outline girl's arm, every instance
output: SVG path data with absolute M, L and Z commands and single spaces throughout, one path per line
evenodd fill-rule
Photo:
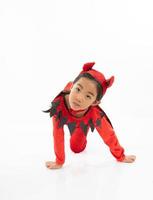
M 58 125 L 58 121 L 54 116 L 52 117 L 53 123 L 53 131 L 54 147 L 54 151 L 56 156 L 56 160 L 54 162 L 52 161 L 47 161 L 46 163 L 46 167 L 50 169 L 57 169 L 61 168 L 65 161 L 65 157 L 64 142 L 64 132 L 63 127 L 59 128 Z
M 53 132 L 54 146 L 54 150 L 56 157 L 56 163 L 60 165 L 63 165 L 65 161 L 65 154 L 64 139 L 64 132 L 63 127 L 60 127 L 59 129 L 58 124 L 59 121 L 53 116 L 52 118 L 53 124 Z
M 124 149 L 120 144 L 116 135 L 113 128 L 112 127 L 108 121 L 105 116 L 101 118 L 100 124 L 98 127 L 96 124 L 96 128 L 99 134 L 105 143 L 106 144 L 109 146 L 110 151 L 114 157 L 115 157 L 117 161 L 122 161 L 120 162 L 124 161 L 125 158 Z

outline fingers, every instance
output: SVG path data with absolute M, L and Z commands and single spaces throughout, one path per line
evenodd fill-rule
M 136 156 L 132 155 L 128 155 L 130 156 L 126 156 L 123 162 L 130 163 L 134 162 L 136 158 Z
M 131 162 L 134 162 L 136 158 L 136 156 L 132 155 L 130 157 Z
M 136 158 L 136 156 L 132 155 L 131 158 L 134 162 Z
M 57 164 L 57 163 L 52 161 L 48 161 L 47 163 L 46 161 L 46 167 L 49 169 L 58 169 L 62 167 L 62 165 Z
M 46 166 L 49 166 L 54 164 L 54 162 L 52 161 L 47 161 L 46 164 Z

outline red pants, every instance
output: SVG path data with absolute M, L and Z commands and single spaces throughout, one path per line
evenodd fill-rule
M 83 151 L 85 149 L 87 142 L 86 137 L 83 133 L 82 130 L 76 129 L 76 131 L 71 135 L 70 142 L 70 146 L 71 150 L 75 153 L 79 153 Z

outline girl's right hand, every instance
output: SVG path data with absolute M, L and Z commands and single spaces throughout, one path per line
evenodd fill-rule
M 136 157 L 135 155 L 128 155 L 126 156 L 125 156 L 124 160 L 121 162 L 130 163 L 131 163 L 135 161 Z
M 55 162 L 51 161 L 47 161 L 46 163 L 46 167 L 50 169 L 60 169 L 63 165 L 58 164 Z

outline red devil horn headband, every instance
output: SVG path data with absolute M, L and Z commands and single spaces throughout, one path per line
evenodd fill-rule
M 93 66 L 95 63 L 96 62 L 90 62 L 92 63 L 87 63 L 83 65 L 83 71 L 87 71 L 91 70 Z
M 103 95 L 104 95 L 107 89 L 107 88 L 111 87 L 114 81 L 114 76 L 112 76 L 108 79 L 105 79 L 104 75 L 100 72 L 94 69 L 92 69 L 95 63 L 96 62 L 88 62 L 90 63 L 86 63 L 83 65 L 83 69 L 80 74 L 87 73 L 88 73 L 95 79 L 99 82 L 103 90 Z

